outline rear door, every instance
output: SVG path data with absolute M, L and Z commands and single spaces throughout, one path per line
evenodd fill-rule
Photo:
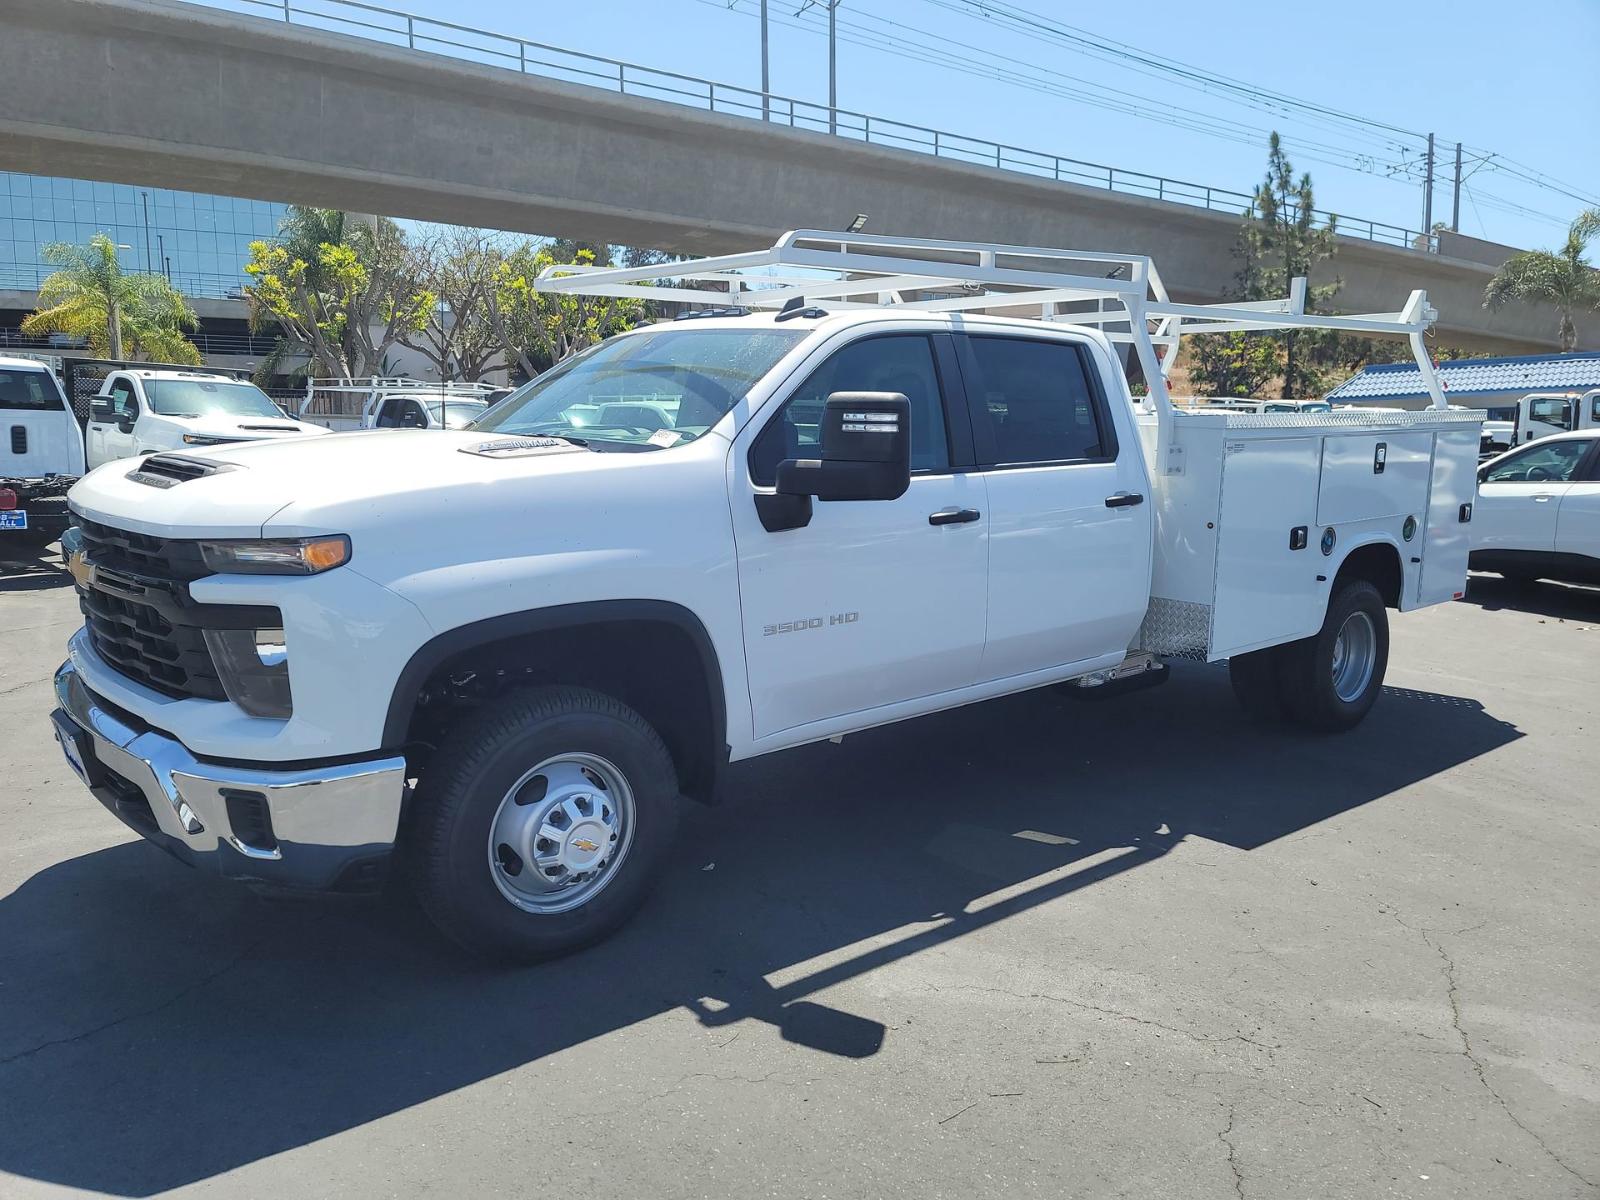
M 41 477 L 55 474 L 80 475 L 84 469 L 82 434 L 52 373 L 42 368 L 0 367 L 0 477 Z
M 1555 547 L 1556 553 L 1580 555 L 1595 560 L 1595 565 L 1600 568 L 1600 437 L 1587 439 L 1589 452 L 1561 500 L 1558 512 Z M 1595 393 L 1595 401 L 1600 403 L 1600 393 Z
M 980 674 L 985 681 L 1086 663 L 1084 669 L 1121 659 L 1135 636 L 1149 600 L 1153 505 L 1142 451 L 1124 402 L 1120 427 L 1101 381 L 1111 364 L 1091 341 L 1013 334 L 972 334 L 956 338 L 979 468 L 987 487 L 989 543 L 988 626 Z

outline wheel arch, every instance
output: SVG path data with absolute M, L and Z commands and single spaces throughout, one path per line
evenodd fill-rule
M 1386 607 L 1397 609 L 1401 607 L 1406 574 L 1400 547 L 1388 537 L 1377 535 L 1348 549 L 1335 574 L 1330 594 L 1336 593 L 1340 584 L 1351 579 L 1366 579 L 1374 585 L 1382 596 Z
M 513 665 L 532 682 L 570 683 L 608 692 L 635 709 L 660 732 L 674 758 L 682 793 L 700 801 L 713 800 L 729 757 L 725 684 L 717 653 L 701 619 L 684 605 L 662 600 L 623 599 L 569 604 L 499 615 L 443 631 L 417 649 L 399 674 L 385 719 L 382 744 L 389 748 L 413 747 L 430 686 L 458 667 L 494 662 L 499 670 Z

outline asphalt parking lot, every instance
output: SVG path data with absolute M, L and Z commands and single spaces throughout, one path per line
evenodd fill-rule
M 1600 1191 L 1600 591 L 1475 579 L 1466 602 L 1397 618 L 1388 691 L 1362 729 L 1335 739 L 1255 732 L 1240 723 L 1223 670 L 1187 667 L 1156 692 L 1096 705 L 1038 692 L 741 765 L 725 807 L 690 811 L 667 880 L 639 920 L 597 952 L 531 970 L 489 971 L 446 948 L 407 903 L 264 900 L 190 872 L 124 832 L 73 778 L 48 733 L 49 677 L 77 620 L 71 588 L 54 557 L 0 561 L 0 1038 L 0 1197 L 109 1195 L 474 1196 L 1568 1197 Z

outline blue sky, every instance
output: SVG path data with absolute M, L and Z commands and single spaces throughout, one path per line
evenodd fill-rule
M 1205 185 L 1250 191 L 1264 170 L 1266 130 L 1281 130 L 1297 169 L 1311 171 L 1320 208 L 1416 229 L 1422 226 L 1421 132 L 1440 135 L 1434 220 L 1450 221 L 1454 143 L 1466 142 L 1469 178 L 1461 207 L 1461 232 L 1522 246 L 1555 244 L 1584 201 L 1600 202 L 1600 0 L 1462 0 L 1424 5 L 1383 2 L 1152 5 L 1065 3 L 1060 0 L 840 0 L 839 105 L 844 108 Z M 757 0 L 585 0 L 579 4 L 533 4 L 525 0 L 389 0 L 395 9 L 752 88 L 760 86 Z M 821 104 L 828 94 L 822 0 L 797 19 L 806 0 L 771 0 L 773 92 Z M 1091 54 L 1062 39 L 1060 27 L 1256 87 L 1395 128 L 1380 131 L 1319 113 L 1266 110 L 1238 102 L 1214 84 L 1185 86 L 1160 69 L 1138 75 L 1103 51 Z M 1571 196 L 1534 185 L 1528 173 L 1556 180 Z M 919 61 L 896 55 L 886 44 L 940 61 Z M 219 0 L 221 6 L 251 10 L 242 0 Z

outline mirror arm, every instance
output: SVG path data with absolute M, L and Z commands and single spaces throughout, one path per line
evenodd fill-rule
M 763 527 L 768 532 L 778 532 L 805 527 L 810 523 L 813 513 L 812 496 L 778 493 L 756 493 L 754 499 L 757 513 Z

